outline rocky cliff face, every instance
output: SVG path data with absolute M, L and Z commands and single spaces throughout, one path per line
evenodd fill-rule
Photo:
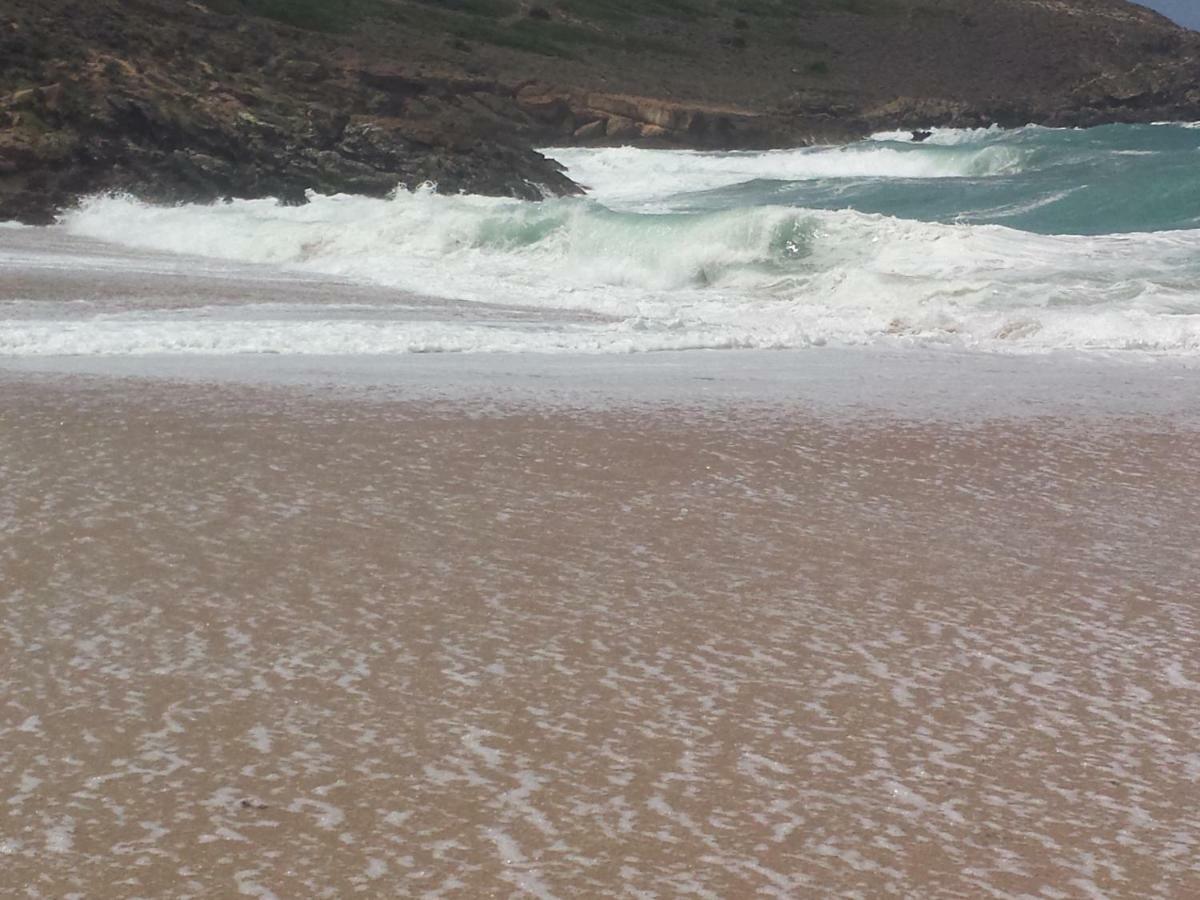
M 6 23 L 0 14 L 0 41 L 6 66 L 0 92 L 0 217 L 42 222 L 79 195 L 102 190 L 127 190 L 163 201 L 269 196 L 302 203 L 306 190 L 384 195 L 400 184 L 437 183 L 441 189 L 534 198 L 577 190 L 555 165 L 534 151 L 512 121 L 516 106 L 444 103 L 431 81 L 379 91 L 364 68 L 328 57 L 339 42 L 241 15 L 221 15 L 197 3 L 123 2 L 56 3 L 39 0 Z M 418 89 L 427 95 L 420 113 L 410 112 L 407 95 Z
M 1124 0 L 585 0 L 302 0 L 9 0 L 0 11 L 0 219 L 49 220 L 57 209 L 86 193 L 115 188 L 166 201 L 265 196 L 301 203 L 306 190 L 385 194 L 399 185 L 435 182 L 439 189 L 535 198 L 578 190 L 532 146 L 556 143 L 634 143 L 695 147 L 759 147 L 850 139 L 874 128 L 934 124 L 1081 124 L 1183 117 L 1200 119 L 1200 37 Z

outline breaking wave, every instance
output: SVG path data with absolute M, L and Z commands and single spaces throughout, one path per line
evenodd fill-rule
M 815 344 L 926 343 L 995 350 L 1136 349 L 1191 353 L 1200 348 L 1200 231 L 1098 236 L 1041 236 L 998 226 L 946 225 L 854 212 L 767 206 L 699 213 L 617 213 L 591 200 L 529 202 L 417 192 L 382 200 L 343 196 L 315 198 L 305 207 L 283 207 L 268 201 L 243 201 L 212 206 L 154 207 L 123 197 L 95 198 L 65 219 L 62 227 L 78 237 L 109 238 L 149 250 L 189 253 L 395 287 L 419 294 L 539 309 L 548 320 L 563 309 L 595 317 L 590 321 L 535 327 L 463 322 L 425 323 L 331 319 L 319 308 L 231 323 L 204 316 L 121 323 L 120 318 L 56 329 L 30 321 L 0 337 L 3 352 L 394 352 L 420 350 L 516 350 L 606 352 L 703 347 L 795 347 Z
M 867 142 L 843 147 L 823 147 L 758 152 L 724 153 L 633 149 L 628 147 L 599 149 L 555 149 L 546 151 L 568 167 L 573 178 L 610 204 L 641 204 L 687 192 L 706 191 L 757 180 L 798 181 L 857 178 L 884 179 L 940 179 L 992 177 L 1021 171 L 1024 159 L 1022 151 L 1000 146 L 978 148 L 947 146 L 884 147 Z
M 56 316 L 37 312 L 50 306 L 0 307 L 0 353 L 28 355 L 76 353 L 379 353 L 457 351 L 617 352 L 699 348 L 783 348 L 827 344 L 933 345 L 1007 352 L 1133 350 L 1192 355 L 1200 350 L 1200 130 L 1116 126 L 1086 131 L 1044 129 L 936 131 L 924 143 L 898 132 L 845 148 L 719 154 L 615 149 L 553 151 L 575 178 L 593 186 L 591 197 L 540 202 L 401 191 L 389 199 L 315 195 L 306 207 L 285 207 L 268 200 L 157 208 L 120 195 L 94 198 L 64 217 L 54 232 L 134 248 L 132 256 L 56 255 L 48 248 L 37 261 L 4 256 L 3 265 L 133 270 L 155 250 L 182 272 L 235 262 L 243 298 L 216 307 L 126 305 L 87 317 L 75 307 Z M 422 296 L 468 303 L 414 315 L 404 299 L 367 310 L 325 302 L 260 303 L 256 277 L 376 284 Z

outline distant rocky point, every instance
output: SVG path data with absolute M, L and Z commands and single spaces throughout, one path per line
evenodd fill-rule
M 399 184 L 533 199 L 579 191 L 556 164 L 532 148 L 552 144 L 625 144 L 701 148 L 755 148 L 850 140 L 880 128 L 1025 124 L 1079 125 L 1200 117 L 1200 36 L 1125 0 L 442 0 L 8 0 L 0 11 L 0 218 L 43 223 L 85 194 L 118 189 L 163 202 L 270 196 L 299 204 L 308 190 L 385 195 Z

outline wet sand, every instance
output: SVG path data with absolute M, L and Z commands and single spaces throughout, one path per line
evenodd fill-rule
M 956 410 L 931 399 L 921 414 L 886 403 L 809 403 L 804 379 L 750 403 L 732 387 L 711 396 L 702 363 L 671 388 L 582 401 L 503 373 L 517 362 L 491 359 L 491 382 L 388 375 L 391 387 L 76 375 L 0 372 L 0 894 L 37 897 L 603 897 L 1190 897 L 1200 894 L 1200 438 L 1195 417 L 1178 414 L 1196 397 L 1194 372 L 1127 376 L 1119 366 L 1095 376 L 1111 388 L 1093 407 Z M 1037 364 L 979 362 L 1034 380 Z M 965 383 L 942 377 L 941 394 L 961 396 Z

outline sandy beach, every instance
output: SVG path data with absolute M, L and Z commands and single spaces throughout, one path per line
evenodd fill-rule
M 483 900 L 879 900 L 1200 900 L 1200 34 L 1184 24 L 1183 0 L 660 0 L 646 3 L 486 0 L 6 0 L 0 7 L 0 900 Z
M 970 380 L 909 360 L 805 367 L 792 355 L 699 354 L 684 361 L 607 361 L 608 376 L 559 374 L 550 361 L 430 359 L 374 366 L 375 378 L 328 385 L 311 362 L 271 381 L 234 366 L 141 362 L 155 377 L 130 377 L 97 360 L 6 364 L 0 379 L 1 798 L 4 892 L 29 897 L 652 896 L 1186 897 L 1200 891 L 1199 742 L 1200 449 L 1190 369 L 980 361 L 979 380 L 1046 386 L 962 408 Z M 909 371 L 908 407 L 888 396 Z

